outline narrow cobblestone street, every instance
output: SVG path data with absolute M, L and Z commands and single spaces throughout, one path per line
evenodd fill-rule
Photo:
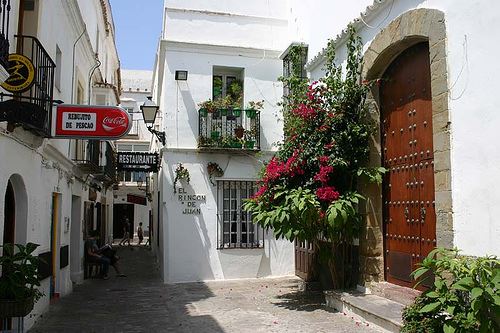
M 335 313 L 322 306 L 323 301 L 320 294 L 304 295 L 297 292 L 297 280 L 292 278 L 284 279 L 264 279 L 167 285 L 162 284 L 158 273 L 154 268 L 154 259 L 150 252 L 144 248 L 134 247 L 130 249 L 121 246 L 119 253 L 126 278 L 115 277 L 113 272 L 109 280 L 91 279 L 76 287 L 71 295 L 63 298 L 51 307 L 50 311 L 31 329 L 29 333 L 56 332 L 226 332 L 374 332 L 371 328 L 339 313 Z

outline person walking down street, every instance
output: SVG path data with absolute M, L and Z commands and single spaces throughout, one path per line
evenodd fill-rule
M 142 242 L 144 237 L 143 233 L 142 224 L 144 223 L 140 222 L 138 227 L 137 229 L 137 233 L 139 241 L 138 240 L 138 245 L 141 245 Z
M 127 242 L 130 247 L 130 223 L 128 218 L 125 218 L 125 222 L 123 226 L 123 238 L 119 243 L 119 245 L 125 245 Z

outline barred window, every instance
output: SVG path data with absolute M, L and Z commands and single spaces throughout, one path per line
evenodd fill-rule
M 257 183 L 250 181 L 217 181 L 217 188 L 218 224 L 218 249 L 231 248 L 259 248 L 263 247 L 263 239 L 264 233 L 262 228 L 252 222 L 252 214 L 243 210 L 242 207 L 244 200 L 251 197 L 257 191 Z
M 287 49 L 284 56 L 282 57 L 283 63 L 283 77 L 288 78 L 294 75 L 301 78 L 306 79 L 307 77 L 307 73 L 305 67 L 307 62 L 308 48 L 305 44 L 292 43 Z M 300 48 L 300 54 L 298 55 L 299 59 L 294 59 L 291 54 L 294 54 L 289 52 L 293 49 L 291 48 Z M 283 94 L 286 97 L 289 93 L 289 88 L 285 84 L 283 88 L 284 89 Z

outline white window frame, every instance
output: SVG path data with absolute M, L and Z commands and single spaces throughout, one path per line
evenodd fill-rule
M 217 180 L 217 208 L 218 232 L 217 249 L 224 249 L 239 248 L 250 249 L 262 249 L 264 246 L 264 231 L 260 226 L 252 222 L 252 213 L 244 211 L 242 207 L 245 199 L 251 197 L 256 191 L 258 187 L 256 181 L 240 180 Z

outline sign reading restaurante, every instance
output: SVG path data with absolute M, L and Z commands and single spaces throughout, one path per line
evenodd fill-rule
M 158 153 L 132 152 L 118 152 L 117 161 L 117 169 L 120 171 L 131 171 L 154 172 L 158 171 Z

